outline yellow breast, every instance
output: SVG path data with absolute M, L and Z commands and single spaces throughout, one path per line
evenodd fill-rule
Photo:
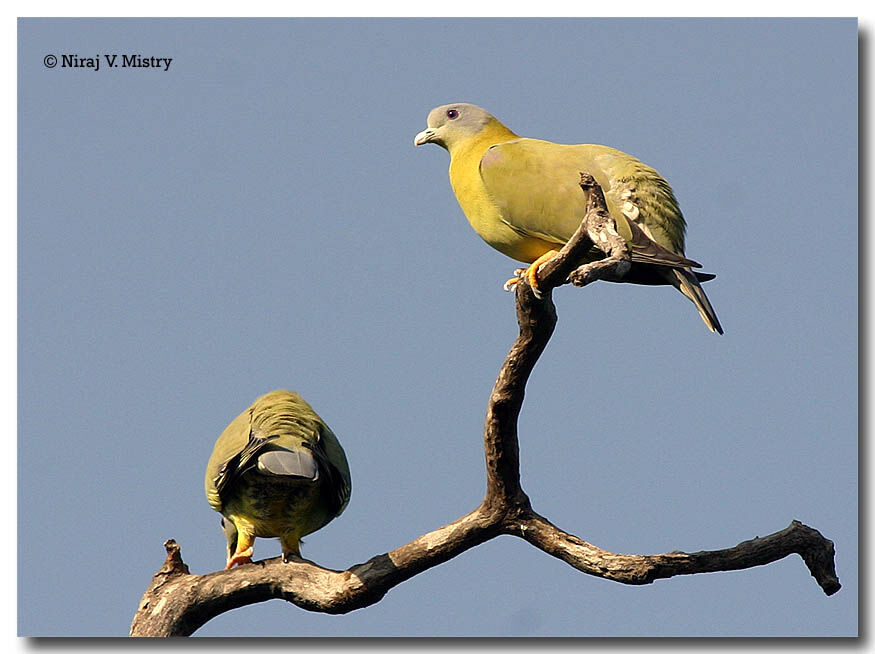
M 451 159 L 449 171 L 450 182 L 457 200 L 472 228 L 486 243 L 508 256 L 519 261 L 530 263 L 557 246 L 548 242 L 512 229 L 504 218 L 502 208 L 488 193 L 480 175 L 479 167 L 482 156 L 491 145 L 515 138 L 517 136 L 499 124 L 500 130 L 486 128 L 475 138 L 467 140 L 463 145 L 450 151 Z

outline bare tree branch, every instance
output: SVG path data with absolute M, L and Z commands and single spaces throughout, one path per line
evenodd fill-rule
M 832 595 L 840 589 L 834 566 L 834 548 L 832 542 L 826 539 L 817 531 L 795 520 L 785 529 L 767 536 L 746 541 L 727 549 L 689 553 L 677 551 L 663 554 L 649 555 L 616 554 L 606 551 L 561 530 L 532 511 L 528 518 L 519 521 L 516 534 L 540 549 L 564 561 L 573 567 L 588 574 L 631 585 L 649 584 L 658 579 L 681 575 L 745 569 L 770 563 L 795 553 L 802 557 L 811 573 L 826 595 Z
M 802 557 L 811 573 L 828 596 L 841 588 L 835 573 L 833 544 L 817 531 L 795 520 L 784 530 L 722 550 L 690 553 L 679 552 L 651 555 L 613 554 L 559 529 L 532 510 L 530 501 L 520 484 L 517 424 L 529 375 L 553 333 L 557 318 L 551 295 L 552 289 L 568 282 L 583 254 L 593 246 L 586 225 L 604 220 L 606 209 L 602 191 L 590 176 L 582 174 L 582 184 L 590 193 L 586 213 L 577 232 L 554 258 L 543 264 L 538 275 L 542 299 L 536 298 L 528 284 L 521 282 L 516 286 L 516 306 L 519 334 L 500 370 L 489 400 L 484 432 L 487 490 L 484 500 L 474 511 L 401 547 L 339 572 L 298 557 L 285 564 L 280 557 L 204 575 L 190 574 L 175 541 L 166 541 L 167 558 L 144 594 L 131 625 L 131 636 L 188 636 L 213 617 L 234 608 L 276 598 L 284 599 L 306 610 L 336 614 L 349 612 L 378 602 L 392 588 L 415 575 L 501 534 L 515 535 L 582 572 L 627 584 L 643 584 L 677 575 L 742 569 L 767 564 L 794 553 Z

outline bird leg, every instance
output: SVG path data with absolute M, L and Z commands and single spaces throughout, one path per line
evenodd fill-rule
M 228 561 L 225 568 L 226 570 L 230 569 L 235 565 L 240 565 L 252 563 L 252 556 L 254 552 L 253 547 L 250 547 L 245 550 L 235 553 Z
M 254 552 L 254 535 L 238 529 L 238 537 L 236 550 L 233 556 L 229 556 L 225 569 L 230 569 L 235 565 L 240 565 L 248 563 L 252 563 L 252 556 Z
M 537 272 L 541 265 L 547 262 L 559 253 L 557 249 L 552 249 L 538 257 L 538 258 L 526 268 L 520 268 L 514 271 L 515 277 L 507 280 L 503 286 L 504 290 L 509 291 L 513 288 L 524 278 L 527 280 L 536 298 L 541 299 L 542 295 L 538 287 Z
M 283 552 L 282 558 L 284 563 L 288 563 L 292 558 L 293 556 L 300 558 L 300 539 L 294 535 L 286 533 L 282 535 L 280 539 Z

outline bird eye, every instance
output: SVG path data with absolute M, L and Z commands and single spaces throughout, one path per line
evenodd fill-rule
M 459 113 L 456 109 L 448 109 L 446 113 L 447 117 L 452 120 L 458 117 Z

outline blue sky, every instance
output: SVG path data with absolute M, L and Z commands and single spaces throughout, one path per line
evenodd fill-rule
M 688 222 L 687 254 L 719 277 L 705 287 L 727 333 L 710 335 L 687 300 L 671 289 L 603 284 L 554 292 L 560 323 L 530 382 L 520 422 L 522 481 L 536 510 L 562 528 L 611 551 L 639 553 L 722 548 L 801 520 L 835 541 L 841 592 L 825 598 L 797 556 L 754 570 L 676 578 L 634 588 L 586 576 L 511 536 L 490 541 L 395 588 L 378 605 L 343 616 L 314 615 L 278 600 L 239 609 L 210 621 L 198 635 L 794 635 L 855 635 L 857 628 L 857 28 L 854 20 L 82 20 L 26 20 L 19 22 L 18 340 L 19 633 L 23 635 L 125 635 L 142 592 L 163 558 L 162 541 L 175 537 L 192 572 L 207 573 L 223 566 L 224 536 L 202 493 L 203 470 L 217 434 L 254 398 L 277 387 L 298 390 L 332 427 L 346 449 L 353 475 L 353 499 L 342 517 L 304 540 L 303 554 L 327 567 L 344 568 L 392 549 L 473 509 L 484 495 L 482 425 L 489 391 L 516 330 L 512 297 L 500 288 L 516 264 L 482 242 L 467 224 L 448 186 L 445 151 L 411 146 L 432 106 L 460 100 L 483 105 L 519 134 L 567 143 L 602 143 L 633 153 L 670 180 Z M 164 70 L 45 68 L 45 55 L 135 53 L 174 59 Z M 256 558 L 279 555 L 278 542 L 258 540 Z

